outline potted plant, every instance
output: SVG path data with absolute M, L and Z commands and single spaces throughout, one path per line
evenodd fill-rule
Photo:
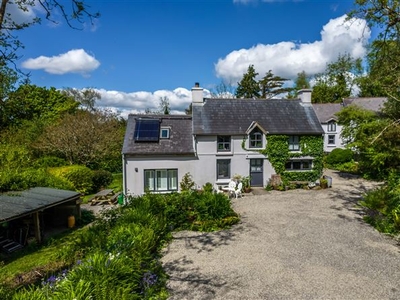
M 321 179 L 320 177 L 320 186 L 322 189 L 326 189 L 328 187 L 328 183 L 327 179 L 326 179 L 322 177 Z
M 251 191 L 250 184 L 250 176 L 246 176 L 242 177 L 241 181 L 243 185 L 243 190 L 245 193 L 249 193 Z

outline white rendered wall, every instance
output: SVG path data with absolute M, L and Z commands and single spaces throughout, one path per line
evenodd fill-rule
M 194 171 L 194 167 L 197 160 L 194 156 L 190 157 L 182 156 L 177 156 L 175 157 L 158 158 L 152 157 L 143 157 L 125 158 L 124 179 L 124 185 L 126 186 L 126 190 L 124 190 L 124 194 L 129 195 L 140 195 L 144 193 L 144 170 L 149 169 L 178 169 L 178 188 L 183 176 L 188 172 L 193 175 Z
M 193 176 L 196 183 L 201 186 L 208 182 L 213 184 L 215 183 L 219 185 L 227 185 L 230 179 L 217 179 L 217 159 L 231 159 L 231 167 L 230 174 L 232 178 L 235 174 L 248 177 L 250 174 L 250 159 L 260 158 L 264 160 L 264 168 L 263 177 L 264 186 L 267 185 L 269 179 L 275 172 L 271 165 L 264 155 L 256 151 L 248 151 L 242 148 L 243 136 L 231 136 L 231 152 L 217 152 L 217 136 L 197 136 L 196 144 L 198 159 Z M 264 141 L 264 149 L 265 147 L 265 139 Z
M 325 122 L 324 124 L 321 124 L 324 131 L 325 132 L 324 137 L 324 152 L 331 152 L 333 149 L 338 148 L 344 148 L 344 143 L 341 137 L 341 133 L 343 126 L 336 124 L 336 131 L 332 132 L 328 132 L 328 126 Z M 328 144 L 328 135 L 335 135 L 335 144 Z

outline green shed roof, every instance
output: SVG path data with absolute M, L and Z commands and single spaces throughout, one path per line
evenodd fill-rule
M 80 193 L 72 191 L 41 187 L 36 187 L 25 191 L 19 192 L 11 192 L 0 194 L 0 223 L 8 221 L 54 206 L 80 198 Z

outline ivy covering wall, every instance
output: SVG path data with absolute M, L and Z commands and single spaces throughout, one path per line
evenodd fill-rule
M 267 145 L 265 149 L 259 152 L 265 154 L 278 175 L 279 173 L 283 181 L 315 181 L 322 175 L 323 165 L 323 136 L 300 136 L 300 152 L 289 151 L 289 135 L 267 135 Z M 287 171 L 285 166 L 287 161 L 288 161 L 292 158 L 301 157 L 305 156 L 309 156 L 313 158 L 313 168 L 308 171 Z

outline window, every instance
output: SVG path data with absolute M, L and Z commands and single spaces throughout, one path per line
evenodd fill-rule
M 218 136 L 217 139 L 217 151 L 220 152 L 226 152 L 231 150 L 231 137 L 229 136 Z
M 134 138 L 135 142 L 158 142 L 160 133 L 160 121 L 157 119 L 144 119 L 138 118 L 140 119 L 136 119 L 135 129 L 134 134 Z
M 330 145 L 334 145 L 335 143 L 335 135 L 328 135 L 328 144 Z
M 328 125 L 327 128 L 328 132 L 335 132 L 336 130 L 336 123 L 333 121 L 329 122 L 328 121 Z
M 230 163 L 231 163 L 230 159 L 219 159 L 221 160 L 217 160 L 217 180 L 220 179 L 230 179 Z
M 300 149 L 300 141 L 299 136 L 289 136 L 289 150 L 292 151 L 299 151 Z
M 170 136 L 170 128 L 164 128 L 162 127 L 160 131 L 160 138 L 163 139 L 168 139 Z
M 144 170 L 144 187 L 146 191 L 176 191 L 178 188 L 178 173 L 177 169 L 162 169 L 158 170 Z
M 292 161 L 288 161 L 285 166 L 286 170 L 310 170 L 312 167 L 312 161 L 310 160 L 290 160 Z
M 262 142 L 263 135 L 260 129 L 259 128 L 255 128 L 250 134 L 249 141 L 249 148 L 262 148 L 263 146 L 263 140 Z

